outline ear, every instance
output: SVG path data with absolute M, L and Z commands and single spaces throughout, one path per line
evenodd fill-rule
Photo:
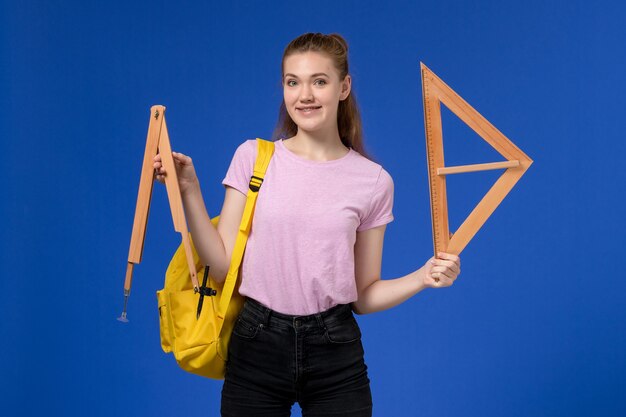
M 342 82 L 340 98 L 340 102 L 346 99 L 349 95 L 351 90 L 351 77 L 348 73 Z

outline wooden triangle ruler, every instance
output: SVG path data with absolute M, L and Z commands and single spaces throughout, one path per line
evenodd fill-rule
M 466 246 L 530 166 L 533 161 L 512 142 L 422 63 L 420 62 L 422 83 L 430 195 L 435 257 L 438 252 L 445 252 L 459 255 Z M 440 103 L 442 103 L 504 157 L 506 161 L 450 167 L 445 167 Z M 487 170 L 506 169 L 454 234 L 450 233 L 448 219 L 448 209 L 446 191 L 446 175 Z
M 165 120 L 165 107 L 161 105 L 151 106 L 148 131 L 139 187 L 137 202 L 130 244 L 124 289 L 124 307 L 122 315 L 117 319 L 124 322 L 128 321 L 126 315 L 127 304 L 130 293 L 134 265 L 141 262 L 152 193 L 154 182 L 153 158 L 160 152 L 163 166 L 166 170 L 165 183 L 174 225 L 176 231 L 181 233 L 194 291 L 198 292 L 199 288 L 193 254 L 183 207 L 179 185 Z

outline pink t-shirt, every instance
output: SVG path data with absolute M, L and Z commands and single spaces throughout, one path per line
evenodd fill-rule
M 280 139 L 275 142 L 275 149 L 258 196 L 252 224 L 242 265 L 242 280 L 239 292 L 256 300 L 274 310 L 285 314 L 304 315 L 318 313 L 339 304 L 347 304 L 357 300 L 354 260 L 354 247 L 357 231 L 362 231 L 391 222 L 394 190 L 392 177 L 382 166 L 366 158 L 352 148 L 344 157 L 330 161 L 314 161 L 303 158 L 288 150 Z M 237 149 L 222 183 L 247 194 L 258 149 L 256 139 L 250 139 L 241 144 Z

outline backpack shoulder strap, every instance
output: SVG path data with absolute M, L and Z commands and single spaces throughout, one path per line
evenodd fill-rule
M 249 233 L 257 196 L 261 186 L 268 166 L 274 151 L 274 142 L 268 141 L 263 139 L 257 138 L 258 150 L 257 156 L 252 176 L 250 180 L 246 206 L 242 217 L 242 221 L 240 226 L 240 230 L 246 233 L 246 237 Z
M 220 304 L 217 313 L 221 320 L 220 327 L 225 316 L 234 290 L 247 241 L 249 234 L 257 198 L 265 176 L 266 171 L 274 152 L 274 142 L 258 138 L 257 139 L 258 152 L 252 176 L 249 185 L 246 203 L 232 255 L 228 273 L 225 280 L 220 299 Z M 218 334 L 221 328 L 217 328 Z

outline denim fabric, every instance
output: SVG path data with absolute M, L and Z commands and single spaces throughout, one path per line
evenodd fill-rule
M 368 417 L 372 415 L 372 400 L 359 327 L 352 313 L 350 305 L 338 305 L 322 313 L 305 316 L 293 316 L 275 312 L 248 297 L 233 330 L 229 348 L 229 354 L 222 393 L 221 412 L 223 417 L 290 416 L 293 403 L 299 402 L 304 417 L 323 416 Z

